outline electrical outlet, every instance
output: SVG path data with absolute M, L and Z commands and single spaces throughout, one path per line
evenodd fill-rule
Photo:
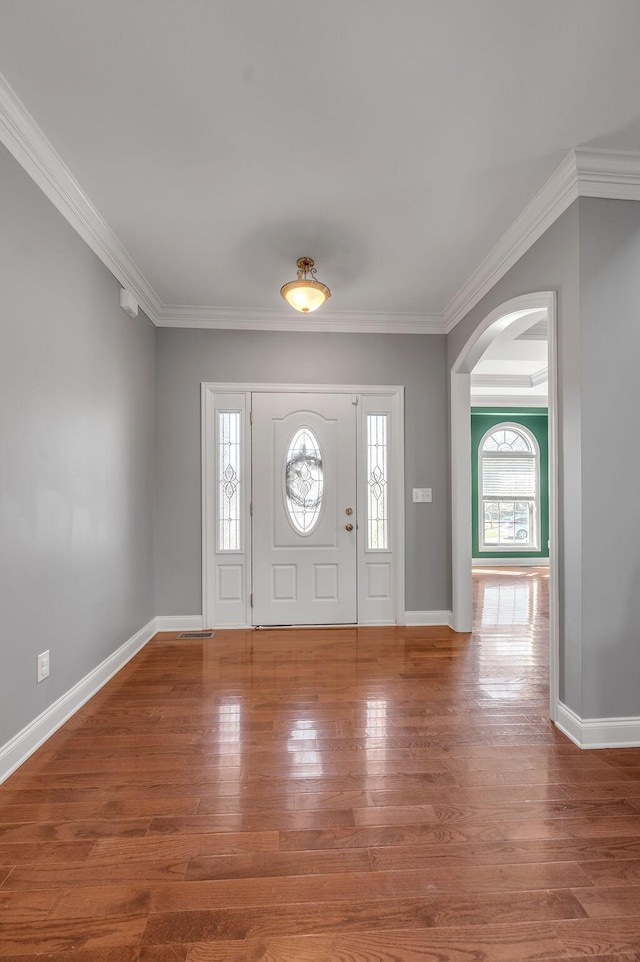
M 39 683 L 48 677 L 50 672 L 50 652 L 48 650 L 38 655 L 37 660 L 37 681 Z

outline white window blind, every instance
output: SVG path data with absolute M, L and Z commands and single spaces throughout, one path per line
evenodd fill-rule
M 486 498 L 534 498 L 536 494 L 536 458 L 522 455 L 512 456 L 489 456 L 485 454 L 482 459 L 482 495 Z

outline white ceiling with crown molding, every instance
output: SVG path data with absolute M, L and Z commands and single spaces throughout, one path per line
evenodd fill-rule
M 636 0 L 343 0 L 180 0 L 1 0 L 0 7 L 0 129 L 2 139 L 120 279 L 132 289 L 156 324 L 180 326 L 419 331 L 448 330 L 545 224 L 579 194 L 640 197 L 640 167 L 635 157 L 599 167 L 601 154 L 584 153 L 567 165 L 567 152 L 580 145 L 599 150 L 640 152 L 639 59 L 640 7 Z M 295 260 L 304 254 L 315 258 L 319 278 L 333 290 L 330 302 L 311 319 L 296 314 L 280 300 L 279 287 L 295 276 Z
M 529 327 L 520 333 L 514 333 L 513 327 L 507 328 L 492 341 L 471 373 L 471 397 L 473 405 L 492 405 L 509 404 L 521 406 L 548 406 L 548 327 L 546 317 L 541 320 L 537 314 L 531 314 Z

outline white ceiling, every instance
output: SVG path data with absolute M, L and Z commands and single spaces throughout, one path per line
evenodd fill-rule
M 440 314 L 571 149 L 578 145 L 640 151 L 640 2 L 631 0 L 325 0 L 59 0 L 0 0 L 0 70 L 164 304 L 265 312 L 283 309 L 278 288 L 294 276 L 296 257 L 314 256 L 320 277 L 334 294 L 323 311 L 395 316 Z
M 530 314 L 519 324 L 510 326 L 493 340 L 473 369 L 471 376 L 471 387 L 472 405 L 505 403 L 529 406 L 546 406 L 548 402 L 548 329 L 546 317 L 542 320 L 538 312 Z

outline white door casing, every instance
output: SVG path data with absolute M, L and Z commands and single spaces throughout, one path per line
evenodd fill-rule
M 345 396 L 355 416 L 356 431 L 357 491 L 353 518 L 359 508 L 359 523 L 355 523 L 357 595 L 357 624 L 404 624 L 404 390 L 402 386 L 338 385 L 284 385 L 239 383 L 202 383 L 202 570 L 203 624 L 212 627 L 248 627 L 258 622 L 251 607 L 253 569 L 250 504 L 252 481 L 250 412 L 253 394 Z M 231 547 L 218 535 L 221 499 L 219 420 L 229 411 L 236 411 L 241 437 L 240 480 L 236 502 L 243 516 L 235 528 L 238 542 Z M 371 528 L 367 526 L 367 512 L 378 485 L 366 473 L 371 470 L 371 450 L 366 448 L 368 416 L 385 423 L 388 485 L 386 492 L 387 532 L 386 543 L 371 543 Z M 344 523 L 349 523 L 349 516 L 344 515 Z M 255 568 L 262 564 L 256 557 Z
M 356 587 L 356 406 L 349 394 L 298 394 L 254 393 L 252 397 L 252 453 L 253 621 L 255 625 L 348 624 L 357 622 Z M 304 431 L 303 452 L 296 462 L 292 461 L 292 443 L 301 436 Z M 304 518 L 296 515 L 296 498 L 304 506 L 306 496 L 310 508 Z M 314 470 L 319 476 L 315 483 L 310 474 Z M 308 530 L 300 530 L 301 523 L 308 524 Z

